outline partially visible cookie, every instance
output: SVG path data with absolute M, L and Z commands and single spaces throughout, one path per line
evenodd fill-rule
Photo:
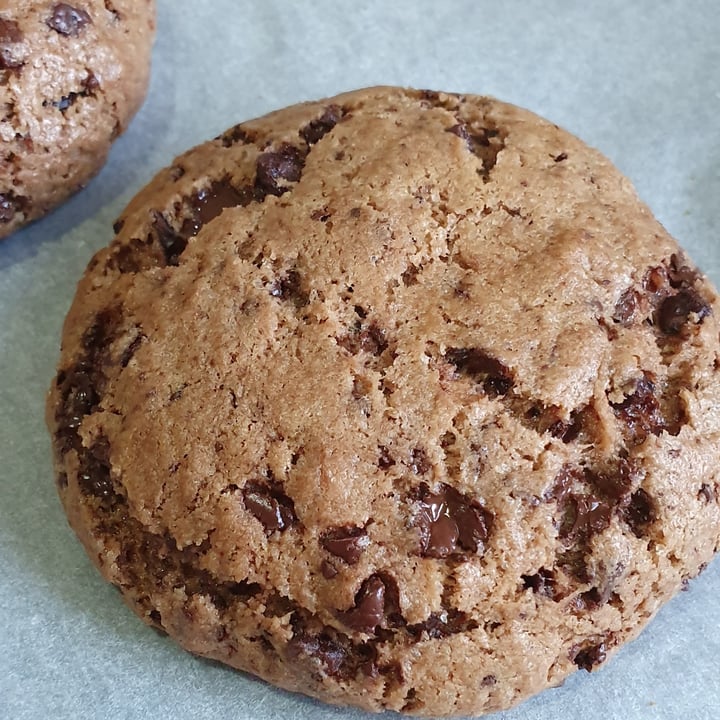
M 0 169 L 0 239 L 44 214 L 82 187 L 103 166 L 112 141 L 124 130 L 144 99 L 148 82 L 151 49 L 155 30 L 155 0 L 75 0 L 71 3 L 31 0 L 18 3 L 0 3 L 0 144 L 2 155 Z
M 61 361 L 47 404 L 60 495 L 71 523 L 95 563 L 145 621 L 165 630 L 186 648 L 327 701 L 425 715 L 481 713 L 506 708 L 581 669 L 594 670 L 643 628 L 661 605 L 711 560 L 720 538 L 720 353 L 717 293 L 607 160 L 577 139 L 531 113 L 489 98 L 375 87 L 291 108 L 240 125 L 178 158 L 136 197 L 116 224 L 116 238 L 90 262 L 64 327 Z

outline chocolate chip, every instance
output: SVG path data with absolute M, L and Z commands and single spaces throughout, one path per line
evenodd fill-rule
M 564 161 L 568 159 L 568 157 L 567 153 L 563 152 L 553 158 L 556 163 Z
M 613 315 L 613 320 L 623 326 L 628 327 L 631 325 L 640 307 L 640 297 L 637 291 L 633 288 L 627 288 L 616 303 Z
M 255 140 L 255 133 L 245 128 L 241 125 L 237 125 L 229 129 L 218 138 L 222 140 L 222 145 L 227 148 L 239 142 L 246 144 L 252 144 Z
M 72 448 L 79 450 L 82 444 L 78 434 L 79 428 L 84 417 L 92 412 L 99 402 L 99 397 L 94 385 L 94 381 L 91 375 L 92 370 L 81 364 L 58 374 L 57 382 L 60 393 L 60 402 L 56 412 L 57 436 L 62 452 L 66 452 Z
M 369 538 L 365 529 L 361 527 L 347 526 L 343 526 L 334 528 L 324 533 L 320 540 L 322 547 L 329 552 L 343 560 L 350 565 L 356 564 L 359 560 L 362 554 L 369 544 Z
M 395 461 L 390 454 L 388 448 L 384 446 L 379 446 L 378 467 L 383 470 L 386 470 L 395 465 Z
M 78 474 L 78 484 L 83 492 L 98 499 L 106 507 L 114 505 L 117 501 L 117 493 L 111 478 L 109 456 L 109 444 L 106 437 L 100 437 L 88 452 L 82 454 L 82 459 Z
M 45 22 L 49 27 L 62 35 L 75 37 L 87 24 L 92 22 L 88 13 L 84 10 L 77 8 L 66 3 L 56 3 L 52 8 L 52 16 Z
M 261 199 L 266 195 L 280 196 L 289 190 L 287 183 L 294 183 L 300 180 L 305 159 L 305 155 L 297 148 L 286 143 L 277 151 L 268 151 L 259 156 L 256 163 L 256 199 Z
M 388 343 L 384 331 L 373 321 L 352 330 L 346 335 L 337 339 L 338 344 L 350 352 L 356 354 L 361 351 L 376 356 L 380 356 L 388 348 Z
M 571 543 L 575 543 L 582 539 L 586 539 L 604 530 L 609 526 L 613 513 L 613 506 L 605 500 L 591 494 L 570 494 L 566 500 L 564 511 L 559 527 L 559 535 L 561 539 L 567 540 Z
M 656 507 L 654 502 L 650 495 L 640 487 L 631 497 L 628 505 L 623 512 L 623 518 L 630 527 L 634 534 L 639 538 L 643 537 L 647 530 L 649 525 L 656 519 L 657 515 Z
M 354 606 L 348 610 L 337 612 L 338 619 L 348 627 L 356 631 L 369 634 L 373 634 L 385 617 L 385 598 L 386 588 L 382 579 L 377 575 L 372 575 L 365 580 L 356 594 Z
M 509 369 L 500 361 L 478 348 L 451 348 L 445 352 L 445 359 L 454 366 L 459 373 L 473 377 L 483 384 L 484 389 L 488 396 L 495 397 L 507 394 L 513 386 L 513 380 Z
M 331 563 L 324 559 L 321 563 L 320 567 L 322 574 L 325 579 L 332 579 L 338 575 L 338 571 L 336 567 Z
M 428 638 L 435 639 L 443 638 L 453 634 L 468 632 L 479 627 L 478 622 L 466 614 L 467 613 L 453 609 L 439 613 L 432 613 L 426 620 L 419 623 L 407 626 L 407 630 L 410 635 L 419 641 L 424 635 Z
M 139 332 L 123 352 L 120 359 L 120 364 L 122 368 L 127 367 L 130 361 L 142 343 L 147 337 Z
M 557 474 L 552 488 L 545 495 L 546 500 L 554 500 L 558 503 L 559 517 L 557 524 L 559 537 L 564 540 L 567 547 L 576 547 L 582 555 L 590 538 L 606 529 L 617 511 L 624 512 L 631 503 L 631 492 L 641 478 L 641 471 L 634 463 L 620 457 L 617 461 L 603 468 L 595 468 L 566 466 Z
M 671 295 L 663 300 L 656 314 L 656 321 L 662 332 L 668 335 L 677 335 L 693 316 L 694 322 L 700 322 L 711 313 L 711 308 L 699 294 L 691 288 L 681 290 L 675 295 Z
M 421 483 L 417 492 L 417 501 L 419 509 L 414 522 L 420 533 L 420 554 L 427 557 L 444 558 L 456 553 L 458 549 L 474 553 L 484 552 L 492 521 L 492 514 L 477 501 L 462 494 L 449 485 L 441 484 L 437 493 L 431 492 L 427 484 Z
M 632 444 L 641 444 L 649 434 L 660 435 L 666 427 L 666 421 L 662 414 L 658 400 L 655 394 L 655 385 L 646 373 L 637 383 L 634 392 L 621 403 L 611 405 L 615 416 L 624 423 L 624 432 Z
M 541 567 L 536 574 L 529 575 L 521 575 L 524 589 L 531 589 L 536 594 L 550 598 L 554 598 L 556 580 L 555 573 L 551 570 Z
M 302 307 L 307 305 L 309 297 L 307 292 L 303 290 L 301 277 L 299 273 L 296 269 L 291 269 L 277 279 L 270 287 L 269 291 L 271 296 L 276 297 L 284 301 L 292 300 L 297 307 Z
M 12 221 L 18 213 L 26 211 L 27 206 L 27 198 L 16 195 L 11 191 L 0 195 L 0 223 L 8 223 Z
M 243 491 L 243 496 L 246 508 L 254 517 L 260 521 L 268 535 L 275 531 L 283 531 L 290 527 L 296 520 L 293 503 L 291 499 L 278 490 L 256 482 L 248 482 Z
M 485 675 L 481 682 L 481 687 L 489 687 L 493 686 L 497 683 L 497 679 L 495 675 Z
M 668 279 L 671 287 L 677 289 L 692 288 L 702 276 L 697 269 L 684 264 L 684 257 L 674 252 L 671 256 L 667 271 Z
M 505 148 L 504 137 L 498 129 L 493 127 L 484 127 L 475 132 L 471 132 L 467 125 L 462 121 L 446 130 L 464 140 L 468 149 L 482 161 L 482 170 L 480 174 L 484 182 L 489 182 L 490 172 L 496 164 L 498 155 Z
M 322 115 L 308 124 L 298 132 L 308 145 L 312 145 L 316 143 L 329 132 L 334 128 L 336 124 L 342 120 L 345 114 L 343 109 L 336 105 L 331 105 L 326 107 Z
M 579 646 L 573 646 L 570 652 L 570 657 L 572 661 L 578 668 L 583 669 L 589 672 L 595 667 L 605 661 L 607 653 L 605 642 L 587 644 Z
M 17 22 L 13 20 L 5 19 L 0 16 L 0 69 L 6 69 L 11 70 L 23 66 L 23 61 L 16 56 L 13 48 L 9 47 L 23 41 L 24 37 Z
M 286 656 L 290 661 L 309 660 L 326 674 L 332 677 L 337 677 L 344 674 L 342 670 L 348 659 L 348 651 L 343 645 L 324 634 L 313 636 L 302 634 L 295 634 L 286 647 Z
M 122 218 L 117 219 L 113 224 L 113 230 L 115 234 L 119 234 L 124 226 L 125 220 Z
M 715 499 L 715 494 L 712 487 L 704 482 L 699 489 L 698 494 L 698 498 L 702 500 L 707 503 L 713 502 Z
M 179 258 L 187 245 L 187 238 L 174 230 L 170 225 L 164 215 L 156 211 L 152 211 L 153 221 L 151 226 L 164 253 L 166 264 L 170 266 L 177 266 L 179 263 Z

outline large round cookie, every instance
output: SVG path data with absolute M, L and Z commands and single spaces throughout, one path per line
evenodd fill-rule
M 713 557 L 720 536 L 718 300 L 715 292 L 608 161 L 564 131 L 530 113 L 489 98 L 376 87 L 290 108 L 241 125 L 178 158 L 138 195 L 116 224 L 117 237 L 89 265 L 65 325 L 61 360 L 48 405 L 60 494 L 70 521 L 94 562 L 145 621 L 163 629 L 189 650 L 249 671 L 277 685 L 335 702 L 421 714 L 470 714 L 505 708 L 575 672 L 597 668 Z
M 145 96 L 155 24 L 155 0 L 75 0 L 71 3 L 31 0 L 26 2 L 0 2 L 0 140 L 2 156 L 0 164 L 0 238 L 44 214 L 82 187 L 103 166 L 112 141 L 124 130 Z

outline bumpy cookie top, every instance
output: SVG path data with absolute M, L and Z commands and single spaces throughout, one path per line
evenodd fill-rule
M 155 0 L 75 0 L 71 3 L 32 0 L 27 2 L 0 2 L 0 142 L 2 149 L 0 168 L 0 238 L 43 214 L 80 188 L 102 166 L 112 140 L 123 131 L 144 97 L 148 80 L 151 47 L 155 24 Z
M 567 133 L 526 111 L 487 98 L 377 87 L 287 109 L 241 125 L 178 158 L 139 194 L 116 224 L 117 237 L 89 265 L 66 323 L 59 374 L 51 392 L 47 419 L 54 434 L 60 492 L 71 522 L 101 570 L 143 616 L 191 649 L 326 700 L 421 714 L 475 713 L 507 707 L 579 668 L 592 669 L 641 628 L 659 606 L 712 557 L 720 530 L 718 499 L 718 304 L 714 291 L 608 161 Z

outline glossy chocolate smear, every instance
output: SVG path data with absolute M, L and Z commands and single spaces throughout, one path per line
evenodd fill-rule
M 46 23 L 50 28 L 63 35 L 73 37 L 77 36 L 86 25 L 92 22 L 88 13 L 84 10 L 65 3 L 56 3 L 52 8 L 52 14 Z
M 478 502 L 460 493 L 455 489 L 445 484 L 440 485 L 438 492 L 432 493 L 427 484 L 421 482 L 417 494 L 419 509 L 414 522 L 420 533 L 420 554 L 427 557 L 443 558 L 462 551 L 480 553 L 484 551 L 492 520 L 492 514 Z
M 275 531 L 284 531 L 296 521 L 293 501 L 280 491 L 257 482 L 248 482 L 243 491 L 243 496 L 246 508 L 254 517 L 260 521 L 268 535 Z
M 236 189 L 227 178 L 213 183 L 208 187 L 200 190 L 191 196 L 186 206 L 190 212 L 190 216 L 183 223 L 181 233 L 183 237 L 188 238 L 197 235 L 202 227 L 220 215 L 225 208 L 239 206 L 245 206 L 251 202 L 253 198 L 252 193 L 246 189 Z
M 361 527 L 346 526 L 331 529 L 322 536 L 320 542 L 323 548 L 333 555 L 340 558 L 350 565 L 356 564 L 369 544 L 369 538 L 365 529 Z
M 337 612 L 338 619 L 348 627 L 356 631 L 369 634 L 373 634 L 378 626 L 382 623 L 385 617 L 386 586 L 382 579 L 379 575 L 372 575 L 365 580 L 355 597 L 354 606 L 348 610 Z
M 451 348 L 446 351 L 445 359 L 454 366 L 459 373 L 473 377 L 483 384 L 485 392 L 491 397 L 495 397 L 507 394 L 514 384 L 510 370 L 500 361 L 478 348 Z

